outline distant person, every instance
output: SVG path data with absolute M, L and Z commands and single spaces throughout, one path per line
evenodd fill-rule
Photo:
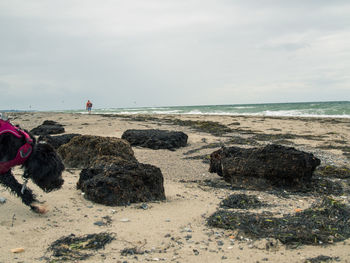
M 93 105 L 91 101 L 89 99 L 86 104 L 86 108 L 88 112 L 89 115 L 91 113 L 92 105 Z

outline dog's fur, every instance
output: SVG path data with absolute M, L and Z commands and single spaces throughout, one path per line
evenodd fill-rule
M 24 170 L 23 178 L 30 179 L 44 191 L 47 192 L 61 188 L 64 181 L 62 178 L 62 173 L 64 169 L 64 166 L 60 158 L 51 145 L 43 143 L 37 143 L 35 138 L 30 133 L 26 131 L 33 140 L 32 146 L 33 150 L 29 157 L 22 166 Z M 2 184 L 14 194 L 21 198 L 22 202 L 30 207 L 34 211 L 38 213 L 45 213 L 46 211 L 44 207 L 40 205 L 31 189 L 25 187 L 22 194 L 22 189 L 23 185 L 18 182 L 12 173 L 11 168 L 6 174 L 0 174 L 0 184 Z M 0 134 L 0 161 L 8 161 L 14 159 L 20 147 L 26 143 L 24 136 L 21 139 L 9 133 Z

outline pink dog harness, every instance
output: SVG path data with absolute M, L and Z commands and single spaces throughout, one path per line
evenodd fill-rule
M 0 120 L 0 135 L 6 133 L 10 133 L 15 136 L 19 138 L 25 137 L 26 143 L 18 149 L 17 155 L 16 156 L 13 160 L 2 162 L 0 162 L 0 174 L 3 174 L 9 171 L 14 166 L 23 164 L 28 158 L 32 152 L 32 145 L 33 141 L 27 132 L 24 131 L 19 128 L 12 125 L 9 121 L 5 121 L 1 119 Z

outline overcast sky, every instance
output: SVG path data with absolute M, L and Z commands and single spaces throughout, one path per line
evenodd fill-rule
M 0 109 L 45 110 L 76 109 L 84 108 L 87 98 L 91 100 L 96 108 L 123 107 L 228 104 L 350 100 L 350 0 L 344 0 L 128 0 L 0 0 Z

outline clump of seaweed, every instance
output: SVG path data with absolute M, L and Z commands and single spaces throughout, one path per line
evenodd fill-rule
M 244 145 L 248 145 L 255 146 L 260 144 L 257 141 L 257 140 L 250 138 L 244 138 L 240 136 L 232 136 L 228 141 L 227 143 L 229 144 Z
M 328 165 L 326 166 L 322 166 L 317 168 L 315 172 L 315 174 L 323 177 L 333 178 L 346 179 L 350 178 L 350 168 L 344 166 L 342 167 L 337 167 L 332 165 Z
M 258 208 L 265 206 L 267 206 L 268 205 L 262 202 L 255 196 L 251 196 L 243 194 L 234 194 L 232 195 L 231 195 L 225 199 L 220 203 L 220 207 L 225 208 L 243 209 Z
M 210 155 L 206 154 L 203 155 L 191 156 L 184 157 L 183 159 L 188 160 L 202 160 L 203 163 L 208 164 L 210 163 Z
M 332 262 L 336 261 L 338 262 L 340 261 L 339 257 L 332 257 L 322 255 L 312 258 L 308 258 L 303 262 L 306 263 L 317 263 Z
M 240 181 L 238 181 L 240 179 L 237 175 L 237 181 L 235 184 L 230 184 L 220 179 L 207 179 L 198 183 L 202 185 L 215 188 L 227 189 L 236 190 L 247 190 L 264 191 L 279 197 L 288 198 L 292 195 L 313 196 L 319 197 L 332 195 L 335 196 L 341 196 L 350 191 L 348 186 L 344 182 L 340 181 L 333 181 L 328 178 L 320 177 L 316 178 L 312 178 L 311 181 L 305 184 L 291 187 L 283 187 L 273 186 L 269 183 L 263 181 L 251 180 L 244 180 L 244 178 Z
M 322 140 L 326 137 L 324 136 L 305 135 L 299 135 L 287 133 L 285 134 L 265 134 L 261 133 L 263 134 L 256 134 L 251 138 L 258 141 L 268 141 L 287 140 L 291 140 L 300 138 L 310 140 Z
M 202 121 L 184 120 L 173 118 L 157 118 L 152 116 L 142 115 L 131 116 L 127 115 L 119 115 L 119 117 L 120 117 L 134 121 L 151 121 L 161 123 L 165 123 L 173 125 L 186 126 L 191 128 L 197 131 L 210 133 L 211 134 L 216 136 L 220 136 L 227 133 L 232 132 L 233 130 L 227 126 L 219 123 L 220 122 L 206 121 Z
M 225 210 L 219 210 L 209 217 L 207 221 L 210 226 L 227 229 L 238 230 L 239 234 L 247 236 L 253 239 L 270 238 L 278 239 L 281 243 L 295 247 L 302 244 L 309 245 L 319 245 L 342 241 L 350 237 L 350 227 L 349 223 L 350 217 L 350 207 L 342 202 L 326 197 L 319 203 L 303 211 L 292 214 L 285 215 L 279 218 L 266 214 L 244 213 Z
M 52 256 L 56 259 L 49 261 L 54 263 L 56 260 L 65 261 L 72 260 L 70 261 L 77 260 L 84 260 L 88 258 L 93 255 L 91 253 L 87 253 L 84 251 L 92 250 L 96 250 L 104 248 L 106 244 L 110 243 L 111 241 L 115 239 L 113 234 L 104 232 L 97 234 L 89 234 L 81 237 L 77 237 L 73 234 L 68 235 L 70 236 L 63 237 L 53 242 L 48 249 L 48 250 L 53 252 Z
M 233 130 L 225 125 L 221 124 L 217 122 L 209 121 L 194 121 L 190 120 L 170 119 L 164 119 L 165 121 L 174 125 L 185 126 L 187 126 L 197 131 L 210 133 L 211 134 L 215 136 L 222 136 L 222 135 L 233 131 Z
M 292 193 L 308 195 L 321 196 L 325 196 L 330 195 L 339 196 L 343 195 L 346 191 L 345 185 L 341 183 L 343 182 L 332 181 L 327 178 L 313 178 L 310 183 L 306 184 L 302 186 L 298 189 L 290 189 Z
M 217 143 L 211 143 L 200 147 L 195 149 L 190 150 L 182 154 L 186 156 L 185 158 L 184 156 L 184 159 L 197 160 L 202 160 L 203 163 L 205 163 L 209 164 L 210 162 L 210 154 L 205 154 L 194 156 L 187 156 L 188 155 L 200 152 L 201 150 L 206 149 L 220 148 L 222 145 L 223 144 L 219 142 Z
M 349 157 L 350 155 L 350 146 L 339 146 L 330 144 L 326 144 L 324 145 L 316 147 L 320 149 L 324 149 L 328 150 L 331 149 L 336 150 L 340 150 L 342 151 L 344 156 Z
M 217 143 L 213 143 L 207 144 L 198 148 L 190 150 L 182 154 L 184 155 L 188 155 L 199 152 L 200 151 L 204 149 L 208 149 L 219 148 L 223 146 L 223 144 L 219 142 Z

